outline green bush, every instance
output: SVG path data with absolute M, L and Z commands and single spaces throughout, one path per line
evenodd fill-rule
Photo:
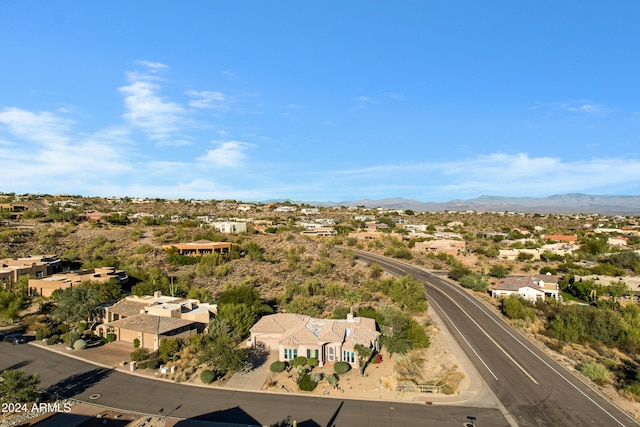
M 41 340 L 49 337 L 50 335 L 51 337 L 51 329 L 47 326 L 45 326 L 37 330 L 36 335 L 36 340 Z
M 153 358 L 147 361 L 147 369 L 150 369 L 154 370 L 158 368 L 159 364 L 158 360 L 157 358 Z
M 139 361 L 147 359 L 149 357 L 149 353 L 147 349 L 145 348 L 141 348 L 134 350 L 130 355 L 131 361 Z
M 338 374 L 344 374 L 350 371 L 351 367 L 347 362 L 345 362 L 339 361 L 341 362 L 336 362 L 334 366 L 334 371 Z
M 116 335 L 113 333 L 108 333 L 106 337 L 106 339 L 108 343 L 113 342 L 116 340 Z
M 82 350 L 86 349 L 87 345 L 87 343 L 86 341 L 82 339 L 79 339 L 74 342 L 73 347 L 76 350 Z
M 308 374 L 305 374 L 300 377 L 298 384 L 299 389 L 303 391 L 313 391 L 316 387 L 318 382 L 314 382 Z
M 69 327 L 68 325 L 63 323 L 57 326 L 57 331 L 62 334 L 64 335 L 64 334 L 69 332 Z
M 307 359 L 307 366 L 311 367 L 309 368 L 314 368 L 318 366 L 319 364 L 318 360 L 317 359 L 312 357 Z
M 626 386 L 625 389 L 628 392 L 636 396 L 640 397 L 640 382 L 635 382 L 631 384 Z
M 296 356 L 292 361 L 292 366 L 295 367 L 303 366 L 307 365 L 307 358 L 303 356 Z
M 323 376 L 322 375 L 321 373 L 314 373 L 310 375 L 310 379 L 317 384 L 317 383 L 321 381 Z
M 610 377 L 610 373 L 607 368 L 603 365 L 599 363 L 588 363 L 583 365 L 579 368 L 580 372 L 587 377 L 597 383 L 601 385 L 607 383 Z
M 215 378 L 215 375 L 213 371 L 207 369 L 202 372 L 200 376 L 201 380 L 204 384 L 209 384 L 213 382 Z
M 275 373 L 283 372 L 284 371 L 286 367 L 286 363 L 281 361 L 275 361 L 277 362 L 273 362 L 270 366 L 270 370 Z
M 147 369 L 147 362 L 145 361 L 141 361 L 143 362 L 138 362 L 137 367 L 139 369 Z
M 48 345 L 52 345 L 56 344 L 59 339 L 59 336 L 57 335 L 52 335 L 51 337 L 47 338 L 46 343 Z
M 137 338 L 136 337 L 133 341 L 133 345 L 134 349 L 136 349 L 140 347 L 140 340 Z

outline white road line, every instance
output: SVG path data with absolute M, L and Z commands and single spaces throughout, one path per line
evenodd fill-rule
M 527 371 L 501 346 L 469 315 L 461 306 L 448 295 L 443 291 L 436 287 L 432 285 L 431 286 L 447 298 L 454 304 L 456 305 L 461 312 L 465 314 L 492 343 L 519 369 L 535 384 L 539 386 L 539 382 Z M 432 304 L 436 301 L 431 300 Z
M 452 289 L 460 293 L 479 309 L 492 321 L 505 332 L 541 362 L 586 398 L 592 403 L 620 425 L 626 426 L 612 414 L 591 398 L 560 372 L 543 359 L 530 348 L 522 342 L 519 338 L 514 335 L 492 316 L 487 312 L 485 308 L 478 304 L 468 295 L 445 281 L 441 281 Z M 444 294 L 444 292 L 440 290 L 440 292 Z
M 436 305 L 440 310 L 441 313 L 448 319 L 450 323 L 455 329 L 465 342 L 471 350 L 494 378 L 497 381 L 499 381 L 497 377 L 480 356 L 466 338 L 457 327 L 445 311 L 441 307 L 440 305 L 435 302 L 436 301 L 431 300 L 431 303 Z

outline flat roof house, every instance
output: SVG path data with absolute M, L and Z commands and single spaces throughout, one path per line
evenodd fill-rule
M 228 242 L 214 242 L 207 240 L 200 240 L 188 243 L 179 243 L 166 245 L 162 245 L 162 249 L 176 248 L 180 255 L 191 256 L 200 256 L 214 253 L 218 253 L 222 254 L 227 253 L 231 250 L 232 243 Z

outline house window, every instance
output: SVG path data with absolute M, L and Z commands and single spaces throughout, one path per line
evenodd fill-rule
M 297 349 L 286 349 L 285 347 L 284 352 L 284 358 L 285 360 L 289 360 L 293 359 L 297 357 Z
M 343 351 L 343 361 L 351 363 L 355 362 L 355 352 Z
M 318 350 L 316 349 L 307 349 L 307 358 L 313 358 L 318 359 Z

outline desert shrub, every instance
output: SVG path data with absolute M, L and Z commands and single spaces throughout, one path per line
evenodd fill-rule
M 307 365 L 307 358 L 303 356 L 296 356 L 292 361 L 292 366 L 295 367 L 303 366 Z
M 517 319 L 533 321 L 535 320 L 535 312 L 530 308 L 524 305 L 521 299 L 514 295 L 510 295 L 502 300 L 501 310 L 508 318 L 513 319 Z
M 308 374 L 303 374 L 300 378 L 298 385 L 299 389 L 303 391 L 313 391 L 316 387 L 318 382 L 314 382 Z
M 322 379 L 322 374 L 320 373 L 314 373 L 310 375 L 310 379 L 314 382 L 317 383 L 321 381 Z
M 607 382 L 610 376 L 610 373 L 607 368 L 603 365 L 599 363 L 589 363 L 582 365 L 579 369 L 581 373 L 590 379 L 599 384 L 603 384 Z
M 306 363 L 310 368 L 314 368 L 318 366 L 319 364 L 318 360 L 315 358 L 312 357 L 307 359 L 307 363 Z
M 275 373 L 283 372 L 284 371 L 286 367 L 286 363 L 281 361 L 275 361 L 277 362 L 273 362 L 270 366 L 270 370 Z
M 338 374 L 344 374 L 350 371 L 351 367 L 347 362 L 345 362 L 339 361 L 341 362 L 336 362 L 334 366 L 334 371 Z
M 215 378 L 215 375 L 213 371 L 207 369 L 202 372 L 200 376 L 201 380 L 204 384 L 208 384 L 212 383 Z
M 51 330 L 48 326 L 44 326 L 36 331 L 36 338 L 37 340 L 41 340 L 50 336 L 51 336 Z
M 113 333 L 108 333 L 106 336 L 107 343 L 108 342 L 114 342 L 116 338 L 116 335 Z
M 147 367 L 147 363 L 146 361 L 142 361 L 137 364 L 137 368 L 140 369 L 147 369 L 148 365 Z
M 61 334 L 65 334 L 69 332 L 69 326 L 66 324 L 62 323 L 57 326 L 57 331 Z
M 73 347 L 76 350 L 82 350 L 86 349 L 87 345 L 87 343 L 86 341 L 82 339 L 79 339 L 74 342 Z
M 445 384 L 442 388 L 442 393 L 447 395 L 451 395 L 455 393 L 455 388 L 451 385 L 449 384 Z
M 140 361 L 148 358 L 149 357 L 149 353 L 147 349 L 145 348 L 139 348 L 135 350 L 130 354 L 131 361 Z
M 330 385 L 334 387 L 336 387 L 338 383 L 338 378 L 336 375 L 332 374 L 327 374 L 325 377 L 325 378 Z
M 147 361 L 147 369 L 151 369 L 153 370 L 158 368 L 159 364 L 159 363 L 158 359 L 154 357 Z
M 637 397 L 640 397 L 640 382 L 635 382 L 631 384 L 626 386 L 625 389 L 628 392 L 632 394 Z
M 59 336 L 57 335 L 52 335 L 51 337 L 47 338 L 46 343 L 47 345 L 51 345 L 56 344 L 59 339 Z

